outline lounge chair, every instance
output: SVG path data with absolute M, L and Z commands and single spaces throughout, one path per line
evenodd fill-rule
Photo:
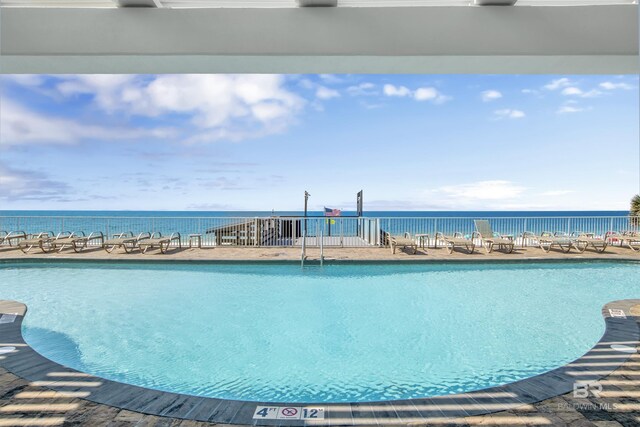
M 608 243 L 612 244 L 615 242 L 619 242 L 621 246 L 625 245 L 634 251 L 640 250 L 640 233 L 631 231 L 626 231 L 622 232 L 609 232 L 605 234 L 605 239 Z
M 529 238 L 537 241 L 539 247 L 548 254 L 553 246 L 557 246 L 563 253 L 568 253 L 571 249 L 571 248 L 576 246 L 576 238 L 574 237 L 563 235 L 558 235 L 544 230 L 540 235 L 530 232 L 523 232 L 523 239 Z
M 417 254 L 417 242 L 413 239 L 411 237 L 410 233 L 405 232 L 404 236 L 394 236 L 387 232 L 387 241 L 394 255 L 397 247 L 401 247 L 404 249 L 408 247 L 413 248 L 413 254 Z
M 169 247 L 174 240 L 178 242 L 178 247 L 182 249 L 181 242 L 181 238 L 180 233 L 176 232 L 167 237 L 168 236 L 162 236 L 160 232 L 155 232 L 148 238 L 138 241 L 138 246 L 143 254 L 149 249 L 156 247 L 158 247 L 163 254 L 166 253 Z
M 475 244 L 472 239 L 465 238 L 462 233 L 457 232 L 452 235 L 447 235 L 438 232 L 435 236 L 435 244 L 437 245 L 438 240 L 445 242 L 445 247 L 451 255 L 456 247 L 464 247 L 469 254 L 473 254 L 475 248 Z
M 53 239 L 47 243 L 50 251 L 58 250 L 60 252 L 67 247 L 72 247 L 75 252 L 78 253 L 88 246 L 89 242 L 95 240 L 99 240 L 101 245 L 104 241 L 104 236 L 102 232 L 92 232 L 87 237 L 84 232 L 70 234 L 70 236 Z
M 585 251 L 590 245 L 596 252 L 600 253 L 604 252 L 608 245 L 607 238 L 597 237 L 594 233 L 576 232 L 572 234 L 575 238 L 575 242 L 574 247 L 581 253 L 585 252 Z
M 0 231 L 0 246 L 6 243 L 10 246 L 13 246 L 12 242 L 27 239 L 27 234 L 23 231 Z
M 67 232 L 61 232 L 56 235 L 52 232 L 42 232 L 28 236 L 28 238 L 18 242 L 18 246 L 24 253 L 28 253 L 31 249 L 35 247 L 39 247 L 42 251 L 42 252 L 46 253 L 51 251 L 51 242 L 57 239 L 61 239 L 66 238 L 71 236 L 71 233 Z
M 103 240 L 102 247 L 106 252 L 110 253 L 117 248 L 123 247 L 126 253 L 129 253 L 133 251 L 137 245 L 139 241 L 150 238 L 151 234 L 148 232 L 144 232 L 140 233 L 135 237 L 131 231 L 117 234 L 114 234 L 112 238 L 104 241 Z
M 512 253 L 514 249 L 514 243 L 513 238 L 508 238 L 492 231 L 492 229 L 488 220 L 473 220 L 477 231 L 473 234 L 472 239 L 477 235 L 481 239 L 481 243 L 484 247 L 487 253 L 491 253 L 495 245 L 507 253 Z

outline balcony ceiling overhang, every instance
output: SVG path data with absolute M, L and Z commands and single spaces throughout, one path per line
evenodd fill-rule
M 0 11 L 0 72 L 9 73 L 388 73 L 637 73 L 639 69 L 638 54 L 638 5 L 632 2 L 625 4 L 585 4 L 569 0 L 554 3 L 550 0 L 522 0 L 514 6 L 473 6 L 463 3 L 430 0 L 432 4 L 452 4 L 426 6 L 424 1 L 367 0 L 370 6 L 362 6 L 366 0 L 340 0 L 337 7 L 296 7 L 295 0 L 244 1 L 230 2 L 237 7 L 225 7 L 222 0 L 151 0 L 158 8 L 117 7 L 116 1 L 78 0 L 73 4 L 91 3 L 91 7 L 38 7 L 38 0 L 2 0 Z M 262 7 L 239 7 L 243 2 L 257 4 Z M 39 3 L 66 5 L 62 2 L 39 0 Z

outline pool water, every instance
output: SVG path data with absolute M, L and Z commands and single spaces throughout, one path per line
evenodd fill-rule
M 146 387 L 194 395 L 256 401 L 317 402 L 373 401 L 423 397 L 469 391 L 507 383 L 545 372 L 574 360 L 590 349 L 605 331 L 600 309 L 608 301 L 640 297 L 640 265 L 635 263 L 423 264 L 338 264 L 304 268 L 291 264 L 174 264 L 60 263 L 0 264 L 0 298 L 26 302 L 29 310 L 22 328 L 25 339 L 36 351 L 61 364 L 105 378 Z

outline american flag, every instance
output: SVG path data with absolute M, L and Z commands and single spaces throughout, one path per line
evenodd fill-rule
M 341 210 L 339 209 L 333 209 L 325 207 L 324 208 L 324 216 L 329 217 L 334 217 L 341 216 Z

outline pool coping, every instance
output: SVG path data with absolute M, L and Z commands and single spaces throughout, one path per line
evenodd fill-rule
M 362 265 L 385 264 L 395 265 L 426 264 L 518 264 L 541 263 L 590 263 L 595 262 L 618 263 L 640 263 L 640 257 L 615 256 L 599 257 L 595 256 L 589 257 L 574 256 L 570 258 L 558 256 L 549 257 L 542 256 L 538 257 L 514 258 L 501 257 L 491 258 L 431 258 L 373 259 L 340 259 L 324 258 L 324 265 L 336 265 L 351 264 Z M 301 261 L 294 259 L 228 259 L 166 258 L 98 258 L 58 256 L 54 257 L 44 256 L 35 256 L 28 258 L 20 258 L 4 257 L 0 258 L 0 267 L 4 264 L 18 263 L 23 264 L 39 264 L 46 263 L 51 264 L 62 263 L 75 264 L 88 263 L 101 264 L 105 263 L 114 264 L 197 264 L 250 264 L 263 265 L 267 264 L 282 265 L 301 265 Z M 305 260 L 304 266 L 320 266 L 319 260 Z
M 23 340 L 21 328 L 27 309 L 26 305 L 16 301 L 0 301 L 0 314 L 17 314 L 14 322 L 0 323 L 0 346 L 14 346 L 15 350 L 0 356 L 0 366 L 35 385 L 61 392 L 78 392 L 86 394 L 83 399 L 97 403 L 146 414 L 190 420 L 228 424 L 301 426 L 314 425 L 333 425 L 337 426 L 358 425 L 426 423 L 512 410 L 576 390 L 576 384 L 596 381 L 609 375 L 633 355 L 615 350 L 610 345 L 618 344 L 636 347 L 640 338 L 639 318 L 630 314 L 630 308 L 640 304 L 640 298 L 610 302 L 601 309 L 606 327 L 604 334 L 592 349 L 571 363 L 536 376 L 503 385 L 471 392 L 427 398 L 374 402 L 305 404 L 286 402 L 256 402 L 208 398 L 161 391 L 104 379 L 66 367 L 42 356 Z M 324 420 L 254 419 L 257 406 L 280 407 L 324 407 Z M 626 317 L 617 317 L 615 310 L 622 310 Z

